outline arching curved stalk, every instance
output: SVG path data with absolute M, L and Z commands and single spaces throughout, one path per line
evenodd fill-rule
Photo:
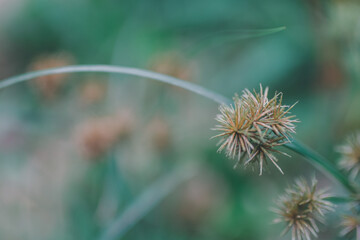
M 154 72 L 136 68 L 124 67 L 119 66 L 101 65 L 74 65 L 72 66 L 68 66 L 48 69 L 44 70 L 36 71 L 28 73 L 5 79 L 0 82 L 0 89 L 22 82 L 43 76 L 50 75 L 68 73 L 87 72 L 110 73 L 115 73 L 131 75 L 142 77 L 158 81 L 180 87 L 187 90 L 191 91 L 200 95 L 208 98 L 220 104 L 231 102 L 229 99 L 217 93 L 192 83 L 169 76 L 162 74 Z
M 305 145 L 301 143 L 295 139 L 293 139 L 291 143 L 289 143 L 285 144 L 285 147 L 301 155 L 313 165 L 327 176 L 330 178 L 336 179 L 339 183 L 343 185 L 349 192 L 354 194 L 357 193 L 357 189 L 353 186 L 345 175 L 337 168 L 330 162 L 328 161 L 322 156 Z
M 231 100 L 217 93 L 193 83 L 187 82 L 186 81 L 162 74 L 141 69 L 117 66 L 103 65 L 76 65 L 72 66 L 68 66 L 32 72 L 5 79 L 0 82 L 0 89 L 35 78 L 48 75 L 65 73 L 88 72 L 111 73 L 115 73 L 124 74 L 142 77 L 170 84 L 188 90 L 212 100 L 220 104 L 232 104 Z M 304 145 L 294 140 L 293 142 L 286 145 L 286 147 L 295 152 L 298 153 L 308 159 L 311 164 L 318 168 L 327 175 L 329 174 L 345 187 L 350 193 L 356 193 L 357 191 L 349 181 L 347 177 L 342 174 L 336 167 L 320 155 Z

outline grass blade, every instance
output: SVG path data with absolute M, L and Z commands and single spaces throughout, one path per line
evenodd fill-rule
M 124 74 L 137 76 L 155 80 L 177 86 L 182 88 L 193 92 L 210 99 L 220 104 L 224 103 L 228 103 L 231 101 L 223 96 L 217 93 L 212 91 L 193 83 L 187 82 L 183 80 L 162 74 L 140 69 L 134 68 L 117 66 L 105 65 L 76 65 L 72 66 L 68 66 L 37 71 L 27 73 L 13 77 L 8 78 L 0 81 L 0 89 L 22 82 L 43 76 L 57 74 L 68 73 L 89 72 L 112 73 Z
M 200 51 L 206 48 L 211 47 L 215 47 L 220 46 L 226 44 L 233 43 L 242 40 L 270 35 L 276 33 L 286 30 L 286 26 L 282 26 L 280 27 L 265 29 L 243 30 L 226 30 L 218 32 L 217 32 L 202 39 L 198 41 L 192 49 L 192 54 L 198 53 Z
M 285 147 L 305 157 L 306 161 L 307 160 L 313 165 L 326 175 L 337 180 L 340 183 L 351 193 L 357 193 L 357 189 L 352 185 L 347 177 L 338 169 L 331 163 L 319 154 L 303 144 L 294 139 L 293 139 L 291 143 L 286 144 Z
M 184 166 L 177 166 L 175 171 L 162 177 L 155 182 L 146 189 L 120 216 L 116 219 L 114 221 L 103 234 L 100 238 L 100 240 L 109 240 L 120 239 L 137 223 L 156 206 L 167 196 L 172 192 L 182 183 L 194 176 L 197 172 L 198 166 L 194 165 L 190 166 L 186 165 Z

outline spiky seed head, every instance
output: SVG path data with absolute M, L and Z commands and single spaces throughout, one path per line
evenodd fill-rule
M 234 105 L 226 106 L 228 105 L 221 105 L 219 109 L 220 113 L 216 116 L 215 120 L 220 123 L 213 128 L 213 130 L 221 131 L 221 133 L 212 138 L 221 137 L 219 144 L 220 146 L 218 150 L 219 151 L 225 150 L 227 156 L 231 158 L 237 157 L 239 162 L 243 153 L 250 153 L 253 148 L 252 144 L 250 142 L 250 138 L 253 133 L 249 131 L 252 124 L 246 119 L 246 108 L 241 103 L 239 98 L 236 94 L 233 99 L 234 101 Z
M 298 122 L 294 115 L 289 115 L 290 111 L 296 104 L 296 103 L 290 106 L 282 104 L 283 93 L 275 93 L 271 99 L 268 98 L 268 93 L 269 89 L 267 86 L 264 91 L 260 84 L 260 91 L 258 94 L 255 90 L 252 92 L 247 89 L 243 90 L 242 101 L 249 109 L 248 113 L 248 117 L 253 123 L 255 128 L 261 133 L 261 127 L 264 129 L 269 129 L 273 133 L 281 137 L 285 137 L 287 140 L 291 134 L 295 132 L 295 127 L 294 123 Z
M 278 200 L 278 209 L 272 210 L 280 216 L 273 221 L 276 223 L 282 222 L 286 224 L 286 226 L 282 234 L 286 234 L 290 229 L 292 233 L 292 240 L 311 240 L 311 237 L 317 237 L 319 230 L 316 222 L 324 222 L 324 218 L 326 213 L 333 211 L 335 206 L 326 199 L 332 196 L 327 191 L 322 189 L 320 190 L 317 189 L 317 183 L 316 179 L 313 179 L 310 185 L 302 178 L 298 178 L 292 187 L 286 189 L 284 195 L 280 196 Z
M 340 236 L 344 237 L 349 235 L 354 234 L 354 232 L 358 229 L 360 229 L 360 218 L 356 216 L 343 216 L 341 223 L 341 225 L 343 228 L 341 232 L 340 231 Z
M 353 134 L 347 137 L 346 142 L 342 145 L 337 148 L 337 152 L 341 153 L 341 157 L 339 161 L 339 167 L 349 172 L 351 178 L 355 179 L 358 174 L 359 174 L 360 170 L 360 131 L 358 132 Z
M 234 105 L 223 105 L 219 107 L 220 112 L 215 119 L 220 123 L 213 129 L 221 132 L 213 137 L 221 137 L 219 151 L 225 150 L 227 156 L 231 158 L 237 158 L 236 167 L 246 155 L 247 159 L 244 163 L 245 166 L 259 166 L 260 176 L 263 172 L 263 169 L 269 161 L 275 165 L 282 174 L 283 172 L 277 163 L 278 160 L 273 153 L 283 153 L 273 148 L 282 145 L 289 141 L 289 137 L 295 132 L 295 127 L 294 123 L 299 121 L 293 116 L 289 116 L 290 110 L 294 105 L 290 107 L 282 104 L 282 93 L 276 93 L 273 98 L 269 99 L 268 96 L 269 88 L 263 89 L 260 84 L 260 92 L 244 90 L 241 97 L 235 96 L 233 99 Z

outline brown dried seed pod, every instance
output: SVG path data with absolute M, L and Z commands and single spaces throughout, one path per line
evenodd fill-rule
M 80 92 L 81 102 L 86 105 L 90 105 L 98 102 L 102 100 L 104 97 L 106 93 L 106 86 L 104 83 L 100 82 L 98 82 L 102 80 L 93 80 L 95 81 L 90 81 L 83 85 Z
M 194 76 L 195 70 L 194 64 L 187 61 L 184 58 L 180 53 L 172 51 L 168 52 L 166 52 L 153 58 L 150 63 L 150 69 L 157 72 L 168 75 L 174 76 L 174 77 L 186 80 L 190 80 Z
M 171 129 L 169 124 L 164 118 L 160 116 L 156 116 L 149 124 L 147 127 L 149 131 L 149 134 L 151 138 L 151 142 L 154 148 L 159 151 L 161 152 L 165 151 L 169 149 L 171 145 Z
M 69 74 L 54 74 L 52 75 L 44 76 L 36 78 L 36 79 L 30 83 L 35 87 L 44 98 L 51 100 L 57 96 L 59 91 L 63 86 L 68 75 Z M 29 67 L 30 71 L 34 71 L 70 65 L 74 64 L 74 57 L 70 53 L 64 52 L 59 53 L 39 56 L 33 60 Z
M 125 111 L 112 116 L 92 119 L 85 122 L 79 125 L 76 132 L 76 138 L 78 142 L 80 148 L 85 158 L 90 159 L 98 159 L 118 143 L 120 140 L 129 135 L 133 128 L 134 120 L 133 116 L 131 112 Z

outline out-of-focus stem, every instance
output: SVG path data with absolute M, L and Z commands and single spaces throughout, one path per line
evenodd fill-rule
M 305 159 L 317 168 L 326 175 L 336 180 L 346 188 L 350 193 L 355 194 L 357 193 L 357 189 L 352 185 L 347 177 L 338 169 L 331 163 L 319 154 L 311 149 L 305 145 L 299 142 L 295 139 L 293 139 L 291 143 L 287 143 L 285 146 L 289 149 L 305 157 Z
M 324 199 L 328 201 L 329 201 L 334 204 L 347 204 L 352 202 L 356 200 L 350 197 L 332 196 L 334 197 L 328 197 Z
M 0 89 L 22 82 L 33 79 L 39 77 L 49 75 L 66 73 L 87 72 L 114 73 L 130 75 L 141 77 L 158 81 L 180 87 L 198 94 L 202 96 L 206 97 L 216 102 L 221 104 L 229 102 L 229 99 L 213 91 L 207 89 L 196 84 L 191 83 L 177 78 L 154 72 L 146 70 L 136 68 L 124 67 L 120 66 L 102 65 L 74 65 L 72 66 L 68 66 L 37 71 L 27 73 L 13 77 L 5 79 L 0 82 Z
M 186 164 L 175 167 L 176 169 L 162 177 L 153 183 L 133 202 L 115 219 L 99 238 L 101 240 L 111 240 L 120 239 L 136 224 L 147 214 L 156 206 L 163 200 L 172 192 L 183 183 L 192 178 L 200 170 L 200 166 L 195 164 Z

